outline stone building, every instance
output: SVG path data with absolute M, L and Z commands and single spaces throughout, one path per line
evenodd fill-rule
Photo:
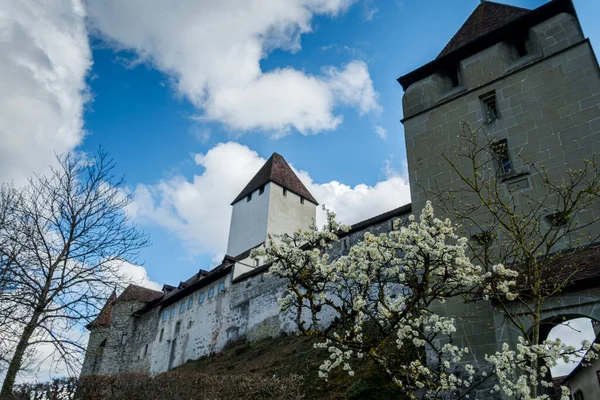
M 477 126 L 484 125 L 491 138 L 504 143 L 501 183 L 515 196 L 540 196 L 535 166 L 547 165 L 551 176 L 559 178 L 567 168 L 580 168 L 583 159 L 600 153 L 600 78 L 598 65 L 589 41 L 583 34 L 571 0 L 553 0 L 538 8 L 529 10 L 483 0 L 436 59 L 398 79 L 405 92 L 403 99 L 404 123 L 412 204 L 391 211 L 354 225 L 332 251 L 334 256 L 342 254 L 368 231 L 380 233 L 391 230 L 393 221 L 421 209 L 437 184 L 461 185 L 441 155 L 455 147 L 461 121 Z M 280 314 L 277 299 L 283 291 L 283 282 L 265 275 L 266 267 L 248 257 L 252 248 L 263 245 L 268 235 L 284 233 L 307 227 L 315 216 L 317 202 L 280 155 L 274 154 L 234 200 L 227 253 L 220 265 L 210 271 L 199 270 L 197 274 L 176 286 L 165 285 L 162 293 L 132 286 L 119 296 L 111 298 L 96 320 L 90 326 L 90 340 L 82 374 L 133 371 L 161 372 L 220 349 L 229 341 L 241 338 L 256 340 L 296 329 L 293 322 Z M 449 301 L 437 311 L 459 318 L 456 344 L 470 347 L 477 357 L 496 350 L 503 340 L 515 341 L 513 333 L 489 327 L 498 326 L 492 303 L 481 302 L 476 306 Z M 546 314 L 553 318 L 564 312 L 600 320 L 600 267 L 600 247 L 593 247 L 578 256 L 585 267 L 584 275 L 573 277 L 585 282 L 550 304 Z M 597 208 L 577 213 L 582 223 L 600 219 Z M 484 220 L 486 215 L 473 215 Z
M 457 146 L 463 123 L 468 123 L 473 130 L 483 126 L 489 138 L 496 143 L 503 143 L 503 152 L 498 158 L 496 178 L 518 205 L 545 199 L 538 171 L 545 165 L 551 180 L 560 179 L 568 168 L 577 169 L 584 167 L 583 159 L 591 159 L 600 152 L 600 77 L 597 61 L 589 41 L 584 36 L 571 0 L 553 0 L 534 10 L 529 10 L 483 0 L 436 59 L 398 79 L 405 92 L 403 99 L 404 123 L 412 204 L 414 210 L 420 210 L 427 199 L 435 201 L 434 189 L 441 186 L 456 191 L 466 186 L 441 154 L 451 155 Z M 518 334 L 513 331 L 491 329 L 503 325 L 494 313 L 492 304 L 468 305 L 461 302 L 452 302 L 440 307 L 439 312 L 455 316 L 461 321 L 456 340 L 458 345 L 471 346 L 477 359 L 486 353 L 495 352 L 503 341 L 515 342 Z M 565 306 L 573 307 L 599 297 L 597 291 L 577 291 L 573 285 L 568 293 L 555 300 L 552 310 L 549 302 L 548 317 L 567 312 Z M 600 275 L 596 250 L 590 248 L 584 270 L 572 279 L 589 282 L 592 277 Z M 578 211 L 576 218 L 581 225 L 600 219 L 598 204 L 593 208 Z M 480 227 L 486 225 L 489 216 L 482 208 L 470 216 L 475 223 L 471 235 L 481 234 Z M 467 191 L 460 194 L 459 202 L 476 204 L 479 200 Z M 589 231 L 600 232 L 597 222 Z M 548 203 L 548 215 L 552 214 L 552 204 Z M 600 315 L 583 315 L 598 319 Z
M 153 374 L 166 371 L 185 362 L 219 350 L 229 341 L 244 338 L 251 341 L 295 331 L 295 323 L 279 313 L 278 299 L 284 291 L 284 282 L 276 278 L 265 276 L 267 268 L 249 256 L 252 249 L 265 243 L 267 235 L 287 233 L 308 228 L 316 216 L 317 201 L 301 182 L 283 158 L 277 154 L 273 155 L 232 202 L 232 213 L 227 254 L 221 264 L 210 271 L 202 270 L 177 286 L 164 285 L 162 292 L 131 285 L 118 297 L 113 294 L 96 319 L 88 327 L 90 334 L 87 353 L 82 370 L 82 375 L 97 373 L 108 374 L 123 372 L 149 372 Z M 408 205 L 355 224 L 332 250 L 332 256 L 339 256 L 361 239 L 367 230 L 379 233 L 391 231 L 393 220 L 407 216 L 411 210 Z

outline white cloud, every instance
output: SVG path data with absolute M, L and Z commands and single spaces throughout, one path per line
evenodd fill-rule
M 85 78 L 91 64 L 91 56 L 84 20 L 85 16 L 83 5 L 77 0 L 64 0 L 41 3 L 33 0 L 20 1 L 0 0 L 0 89 L 2 93 L 0 105 L 0 181 L 11 180 L 21 181 L 33 172 L 42 170 L 54 161 L 55 154 L 71 150 L 79 144 L 82 138 L 82 118 L 83 106 L 88 99 Z
M 125 280 L 137 285 L 160 291 L 162 288 L 161 284 L 150 279 L 146 269 L 142 266 L 129 263 L 130 262 L 121 261 L 118 265 L 118 272 Z
M 157 224 L 175 233 L 189 248 L 192 252 L 204 252 L 212 254 L 224 254 L 226 246 L 231 212 L 230 203 L 266 161 L 248 147 L 233 142 L 216 145 L 205 154 L 195 156 L 196 163 L 205 170 L 189 181 L 181 177 L 175 177 L 150 186 L 138 185 L 135 191 L 135 200 L 129 211 L 136 218 Z M 296 171 L 299 177 L 318 201 L 337 213 L 340 220 L 345 223 L 351 224 L 374 216 L 410 202 L 409 188 L 405 179 L 386 168 L 386 179 L 372 186 L 362 184 L 352 187 L 336 181 L 322 184 L 314 182 L 307 172 Z M 323 212 L 319 209 L 316 222 L 321 226 L 324 221 Z
M 558 338 L 565 343 L 576 348 L 580 348 L 583 340 L 587 340 L 592 343 L 596 339 L 590 318 L 576 318 L 568 321 L 553 328 L 548 335 L 548 339 L 554 340 Z M 559 360 L 556 366 L 551 369 L 551 373 L 553 377 L 557 377 L 567 375 L 576 367 L 579 361 L 575 363 L 565 363 Z
M 387 139 L 387 131 L 384 127 L 377 125 L 375 128 L 375 132 L 377 135 L 378 136 L 383 139 Z
M 229 0 L 225 1 L 199 0 L 178 1 L 177 6 L 161 0 L 105 0 L 88 2 L 92 24 L 99 34 L 110 41 L 117 48 L 133 50 L 139 59 L 168 74 L 177 93 L 188 98 L 201 112 L 200 118 L 207 121 L 218 121 L 237 131 L 262 130 L 281 136 L 294 129 L 306 135 L 336 128 L 343 118 L 335 112 L 335 106 L 340 105 L 356 107 L 361 114 L 378 111 L 380 107 L 365 62 L 354 60 L 341 67 L 326 67 L 316 76 L 288 67 L 264 72 L 259 62 L 276 48 L 294 52 L 300 50 L 300 35 L 311 32 L 311 22 L 314 15 L 335 16 L 345 11 L 353 0 Z

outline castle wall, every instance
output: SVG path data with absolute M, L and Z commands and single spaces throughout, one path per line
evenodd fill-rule
M 148 372 L 154 374 L 166 371 L 184 363 L 220 350 L 229 342 L 240 339 L 254 341 L 276 336 L 284 332 L 290 333 L 297 330 L 293 316 L 281 314 L 278 301 L 284 295 L 286 281 L 263 272 L 232 283 L 233 271 L 225 277 L 164 308 L 158 305 L 140 316 L 134 315 L 143 303 L 129 301 L 116 303 L 111 326 L 102 333 L 96 329 L 91 332 L 89 349 L 97 347 L 104 336 L 108 338 L 101 361 L 95 371 L 91 367 L 94 361 L 91 350 L 88 354 L 82 375 L 93 373 L 111 374 L 125 371 L 132 372 Z M 350 231 L 330 250 L 332 258 L 336 258 L 347 252 L 350 247 L 358 242 L 367 231 L 377 234 L 386 233 L 392 229 L 392 221 L 396 219 L 397 215 L 379 221 L 363 228 Z M 321 323 L 326 324 L 332 320 L 333 315 L 323 314 Z M 210 287 L 214 289 L 214 297 L 208 298 Z M 219 284 L 224 281 L 224 291 L 219 292 Z M 127 342 L 122 345 L 122 336 L 126 332 Z M 204 302 L 199 301 L 200 293 L 204 293 Z M 407 214 L 402 214 L 403 222 L 407 221 Z M 168 315 L 164 321 L 165 310 Z M 184 307 L 181 313 L 181 303 Z
M 509 177 L 502 183 L 518 205 L 524 205 L 527 198 L 542 199 L 544 195 L 539 176 L 532 167 L 547 167 L 550 179 L 562 179 L 567 168 L 579 169 L 584 166 L 583 159 L 590 159 L 600 151 L 600 77 L 596 60 L 589 42 L 584 39 L 576 19 L 568 14 L 560 14 L 529 30 L 527 47 L 530 53 L 520 59 L 508 45 L 501 43 L 471 56 L 460 63 L 463 90 L 452 97 L 442 97 L 435 105 L 417 112 L 410 97 L 405 98 L 405 132 L 409 173 L 413 210 L 417 214 L 428 199 L 435 201 L 432 191 L 439 186 L 455 190 L 462 187 L 462 182 L 441 154 L 457 159 L 452 152 L 457 148 L 462 121 L 469 123 L 472 129 L 483 127 L 491 139 L 506 139 L 513 169 L 522 176 Z M 468 304 L 457 299 L 435 307 L 434 311 L 456 317 L 459 323 L 456 339 L 458 345 L 474 347 L 476 356 L 495 350 L 493 310 L 490 304 Z M 481 97 L 491 92 L 495 93 L 499 118 L 483 126 L 487 118 Z M 588 209 L 578 213 L 579 223 L 584 224 L 600 217 L 597 210 Z M 461 194 L 457 201 L 476 204 L 480 202 L 473 194 Z M 471 215 L 475 221 L 485 226 L 486 214 L 482 210 Z M 478 233 L 475 227 L 464 226 L 471 234 Z M 468 165 L 458 165 L 460 172 L 466 172 Z M 415 84 L 420 88 L 430 80 L 426 79 Z M 600 232 L 600 226 L 589 227 L 591 231 Z
M 277 184 L 271 183 L 271 189 L 269 199 L 269 211 L 267 229 L 267 234 L 272 235 L 279 235 L 293 232 L 299 229 L 308 229 L 316 215 L 316 205 L 306 199 L 302 202 L 300 196 L 286 189 L 284 196 L 284 189 Z
M 267 223 L 268 219 L 270 195 L 273 185 L 272 183 L 267 183 L 262 194 L 257 190 L 252 193 L 250 201 L 245 198 L 235 203 L 232 208 L 227 254 L 231 256 L 235 256 L 265 241 L 267 233 Z

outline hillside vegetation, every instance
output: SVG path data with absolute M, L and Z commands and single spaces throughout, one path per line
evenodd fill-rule
M 298 400 L 302 399 L 323 400 L 354 399 L 403 399 L 394 386 L 389 384 L 383 375 L 367 363 L 355 371 L 355 376 L 351 377 L 344 371 L 334 371 L 327 382 L 318 377 L 319 364 L 327 357 L 327 351 L 313 348 L 316 339 L 297 336 L 285 336 L 248 344 L 242 341 L 231 343 L 221 352 L 190 361 L 166 373 L 151 377 L 146 374 L 132 373 L 87 376 L 80 379 L 60 379 L 48 383 L 17 386 L 14 399 L 57 400 L 98 400 L 117 399 L 140 400 L 182 400 L 201 399 L 210 400 L 257 399 Z

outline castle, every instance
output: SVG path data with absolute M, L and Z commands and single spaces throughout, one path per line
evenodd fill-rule
M 485 124 L 490 135 L 505 144 L 503 163 L 511 163 L 502 178 L 502 184 L 517 196 L 542 197 L 536 190 L 537 171 L 521 159 L 549 166 L 549 174 L 556 179 L 568 168 L 580 168 L 582 160 L 600 153 L 600 70 L 589 41 L 584 37 L 571 0 L 553 0 L 536 9 L 530 10 L 487 1 L 480 4 L 436 59 L 398 79 L 405 92 L 403 102 L 405 136 L 412 203 L 353 225 L 331 251 L 334 257 L 343 254 L 368 231 L 379 233 L 391 231 L 393 219 L 405 219 L 413 210 L 418 213 L 429 197 L 429 192 L 438 182 L 459 186 L 459 180 L 451 172 L 441 154 L 455 146 L 461 120 L 476 126 Z M 294 331 L 295 323 L 280 313 L 277 298 L 284 292 L 284 281 L 264 274 L 269 268 L 248 256 L 252 249 L 265 243 L 268 235 L 286 233 L 309 226 L 316 213 L 317 202 L 280 155 L 274 154 L 233 201 L 227 254 L 220 265 L 210 271 L 202 270 L 176 287 L 165 285 L 161 292 L 131 285 L 119 296 L 112 295 L 94 322 L 88 325 L 90 337 L 82 374 L 110 374 L 126 371 L 161 372 L 220 349 L 229 341 L 244 338 L 251 341 Z M 516 340 L 515 333 L 505 328 L 492 329 L 498 317 L 490 304 L 474 308 L 458 302 L 450 302 L 440 311 L 460 319 L 457 344 L 472 347 L 476 357 L 497 350 L 500 342 Z M 566 295 L 549 302 L 545 315 L 552 317 L 560 314 L 581 315 L 600 320 L 600 291 L 591 283 L 600 276 L 600 250 L 593 246 L 582 255 L 583 273 L 572 279 L 586 284 L 572 286 Z M 597 209 L 577 215 L 583 223 L 600 219 Z

